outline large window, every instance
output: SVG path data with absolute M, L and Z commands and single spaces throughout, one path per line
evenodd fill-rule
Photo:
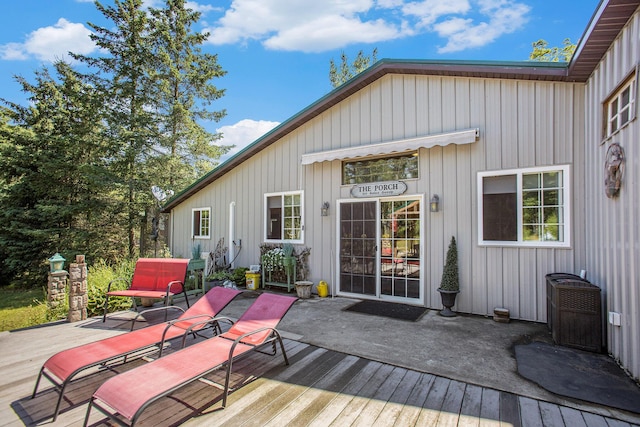
M 193 238 L 198 239 L 206 239 L 210 238 L 211 212 L 211 208 L 193 208 L 192 211 L 192 233 Z
M 569 247 L 569 166 L 550 167 L 479 173 L 478 185 L 479 203 L 479 243 L 485 245 L 550 246 Z
M 401 155 L 389 157 L 345 161 L 342 165 L 342 184 L 345 185 L 398 180 L 405 179 L 418 178 L 418 152 L 412 152 Z
M 265 194 L 265 241 L 270 242 L 284 242 L 303 243 L 303 221 L 302 202 L 303 196 L 302 192 L 286 192 L 288 193 Z
M 606 101 L 604 110 L 606 115 L 606 122 L 605 137 L 608 137 L 614 134 L 628 123 L 635 118 L 636 84 L 635 72 L 631 77 L 626 80 Z

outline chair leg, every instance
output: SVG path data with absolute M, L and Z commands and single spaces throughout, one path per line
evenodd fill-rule
M 109 296 L 107 295 L 105 299 L 104 307 L 103 322 L 103 323 L 106 322 L 106 318 L 108 307 L 108 300 Z
M 31 397 L 32 399 L 36 397 L 38 387 L 43 374 L 44 366 L 43 366 L 40 371 L 38 375 L 34 389 Z
M 91 409 L 93 405 L 94 399 L 93 395 L 88 406 L 87 411 L 83 425 L 83 427 L 85 427 L 88 425 L 88 421 L 90 416 Z
M 187 293 L 186 289 L 183 288 L 183 291 L 185 298 L 186 303 L 188 308 L 190 308 L 190 304 L 189 302 Z

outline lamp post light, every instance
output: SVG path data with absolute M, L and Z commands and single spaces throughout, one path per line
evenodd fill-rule
M 52 273 L 56 273 L 64 271 L 64 262 L 67 260 L 58 253 L 57 253 L 50 258 L 48 260 L 50 264 L 50 272 Z

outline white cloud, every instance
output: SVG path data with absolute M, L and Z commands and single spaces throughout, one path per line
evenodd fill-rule
M 186 1 L 185 5 L 187 9 L 188 8 L 198 12 L 202 13 L 203 15 L 214 10 L 220 11 L 222 10 L 211 5 L 206 5 L 198 3 L 194 1 Z
M 471 10 L 471 6 L 468 0 L 449 0 L 445 1 L 439 0 L 422 0 L 424 1 L 406 3 L 402 8 L 404 14 L 415 18 L 419 21 L 415 24 L 419 27 L 428 27 L 444 16 L 453 15 L 463 15 L 467 13 Z
M 366 19 L 362 17 L 375 7 L 372 0 L 355 0 L 351 1 L 335 0 L 318 1 L 314 0 L 291 2 L 287 0 L 234 0 L 231 6 L 212 28 L 207 29 L 211 34 L 209 42 L 213 44 L 243 43 L 253 40 L 261 41 L 267 48 L 282 50 L 292 50 L 310 52 L 321 52 L 354 43 L 364 42 L 370 43 L 402 37 L 401 25 L 379 19 Z
M 447 40 L 439 53 L 454 52 L 485 45 L 522 27 L 527 22 L 530 7 L 515 0 L 334 0 L 300 0 L 293 2 L 286 0 L 232 0 L 231 5 L 215 24 L 206 29 L 211 35 L 208 42 L 217 45 L 256 41 L 273 50 L 319 52 L 341 48 L 354 43 L 375 43 L 422 34 L 433 33 Z
M 80 54 L 88 54 L 96 50 L 96 47 L 89 37 L 92 32 L 82 24 L 70 22 L 63 18 L 60 18 L 55 25 L 40 28 L 30 33 L 27 37 L 24 43 L 11 43 L 0 46 L 0 54 L 2 59 L 11 60 L 22 60 L 34 57 L 40 60 L 48 61 L 52 62 L 56 60 L 65 58 L 69 51 Z
M 236 146 L 220 159 L 221 163 L 234 155 L 259 138 L 280 124 L 279 122 L 275 122 L 263 120 L 244 119 L 234 124 L 221 127 L 215 131 L 223 134 L 223 138 L 220 143 L 224 145 L 234 145 Z
M 271 37 L 264 42 L 266 47 L 276 50 L 311 52 L 321 52 L 326 50 L 339 48 L 344 46 L 347 39 L 349 43 L 373 43 L 396 38 L 400 35 L 397 29 L 390 26 L 382 20 L 363 22 L 357 19 L 350 19 L 338 16 L 334 17 L 325 16 L 309 22 L 304 25 L 282 30 L 278 34 Z
M 528 20 L 528 14 L 531 8 L 525 4 L 512 2 L 505 0 L 479 0 L 480 12 L 489 20 L 477 23 L 471 20 L 454 18 L 433 26 L 435 30 L 440 36 L 447 38 L 446 46 L 439 48 L 438 53 L 456 52 L 489 44 L 504 34 L 512 33 L 522 27 Z
M 24 50 L 23 45 L 19 43 L 8 43 L 0 46 L 0 58 L 6 60 L 24 60 L 28 59 L 28 56 Z

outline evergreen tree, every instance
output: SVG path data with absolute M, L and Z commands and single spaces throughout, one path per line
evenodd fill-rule
M 119 178 L 117 195 L 125 208 L 126 220 L 122 226 L 126 231 L 129 257 L 135 255 L 136 233 L 142 218 L 140 214 L 146 212 L 146 207 L 153 204 L 150 190 L 154 176 L 151 159 L 157 155 L 157 143 L 160 138 L 156 114 L 157 106 L 152 95 L 157 92 L 149 70 L 155 62 L 147 14 L 142 8 L 143 0 L 115 0 L 113 6 L 105 6 L 96 0 L 96 7 L 113 24 L 108 28 L 89 23 L 93 30 L 92 39 L 105 55 L 94 57 L 71 55 L 91 68 L 96 72 L 85 76 L 102 93 L 105 108 L 104 119 L 108 129 L 106 142 L 114 149 L 111 167 Z
M 161 136 L 159 143 L 167 154 L 156 159 L 163 166 L 157 169 L 165 174 L 157 178 L 157 185 L 172 190 L 178 190 L 185 187 L 203 174 L 208 172 L 216 165 L 215 161 L 232 147 L 216 145 L 223 135 L 209 133 L 201 125 L 202 121 L 219 121 L 227 113 L 223 111 L 208 111 L 207 106 L 224 95 L 224 90 L 219 89 L 211 82 L 216 78 L 220 78 L 226 74 L 218 63 L 216 55 L 202 53 L 201 47 L 210 34 L 193 32 L 192 27 L 199 19 L 200 13 L 186 8 L 184 0 L 167 0 L 165 9 L 150 9 L 152 30 L 153 56 L 156 60 L 152 72 L 152 80 L 159 82 L 155 98 L 158 103 L 159 132 Z
M 374 48 L 372 52 L 371 56 L 365 55 L 362 50 L 359 51 L 354 61 L 350 64 L 347 56 L 343 51 L 341 55 L 341 61 L 339 70 L 332 58 L 330 61 L 329 77 L 332 87 L 336 88 L 371 66 L 377 61 L 377 48 Z
M 571 43 L 570 39 L 566 38 L 563 42 L 563 47 L 548 47 L 548 42 L 542 39 L 532 43 L 533 49 L 529 57 L 530 60 L 547 62 L 569 62 L 571 59 L 576 48 L 575 44 Z
M 107 258 L 114 248 L 107 243 L 116 236 L 109 232 L 112 221 L 113 206 L 108 196 L 110 179 L 105 163 L 107 149 L 100 139 L 102 124 L 99 118 L 100 104 L 92 88 L 82 83 L 67 63 L 59 62 L 53 66 L 58 75 L 54 79 L 46 69 L 37 71 L 35 84 L 17 76 L 18 82 L 29 96 L 30 105 L 26 107 L 5 101 L 4 118 L 0 127 L 0 180 L 2 188 L 0 195 L 0 245 L 3 249 L 3 264 L 10 277 L 33 283 L 46 273 L 46 259 L 56 252 L 66 252 L 67 258 L 79 253 Z

